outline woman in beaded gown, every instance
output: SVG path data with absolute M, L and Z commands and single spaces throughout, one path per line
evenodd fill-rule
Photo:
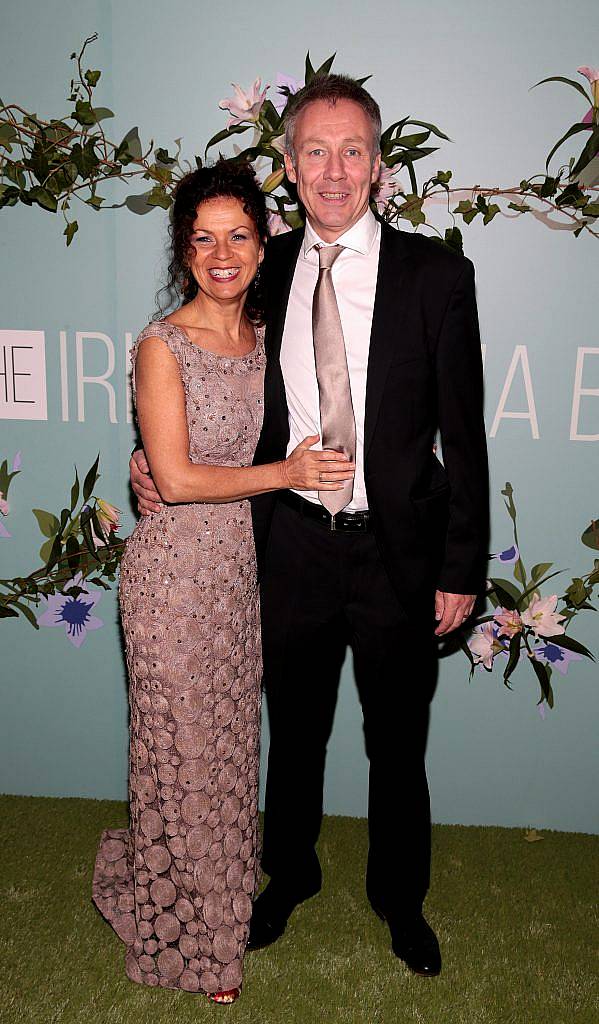
M 141 519 L 128 541 L 121 565 L 119 593 L 130 686 L 130 828 L 107 830 L 102 835 L 93 877 L 93 901 L 126 945 L 126 973 L 134 982 L 207 994 L 215 1002 L 230 1003 L 239 995 L 252 903 L 259 877 L 257 793 L 259 754 L 261 658 L 258 592 L 249 496 L 285 487 L 337 489 L 354 471 L 342 458 L 310 450 L 316 438 L 308 438 L 283 462 L 254 468 L 251 464 L 262 421 L 264 338 L 256 278 L 268 232 L 264 198 L 250 168 L 223 161 L 185 176 L 177 187 L 172 220 L 171 284 L 179 285 L 185 303 L 168 317 L 154 321 L 142 331 L 132 351 L 134 396 L 144 449 L 163 502 L 160 512 Z

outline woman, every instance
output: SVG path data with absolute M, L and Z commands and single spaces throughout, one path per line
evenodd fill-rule
M 144 450 L 164 504 L 161 512 L 139 521 L 122 558 L 119 592 L 130 682 L 130 829 L 104 831 L 95 867 L 93 893 L 95 903 L 127 945 L 126 972 L 133 981 L 206 994 L 215 1002 L 229 1003 L 239 996 L 252 900 L 258 882 L 257 821 L 261 671 L 259 610 L 249 497 L 281 488 L 335 490 L 353 475 L 354 466 L 338 455 L 310 450 L 318 437 L 307 437 L 285 461 L 253 468 L 251 464 L 262 421 L 264 338 L 258 278 L 268 233 L 264 197 L 249 166 L 220 161 L 215 167 L 196 170 L 178 183 L 173 209 L 170 281 L 183 295 L 182 307 L 144 328 L 132 352 L 134 394 Z

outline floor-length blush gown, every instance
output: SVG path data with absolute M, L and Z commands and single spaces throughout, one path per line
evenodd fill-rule
M 257 793 L 259 758 L 261 652 L 255 556 L 249 500 L 226 503 L 170 505 L 139 521 L 127 543 L 121 566 L 119 593 L 130 683 L 130 828 L 103 832 L 93 876 L 93 900 L 126 945 L 126 972 L 132 980 L 150 985 L 211 993 L 240 986 L 252 904 L 258 878 L 258 822 Z M 262 423 L 264 356 L 263 329 L 257 329 L 255 351 L 240 357 L 224 357 L 198 347 L 179 327 L 160 319 L 144 329 L 132 351 L 133 365 L 140 340 L 158 335 L 176 357 L 184 386 L 192 462 L 232 467 L 250 465 Z

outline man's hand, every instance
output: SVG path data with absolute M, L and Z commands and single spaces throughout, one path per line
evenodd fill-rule
M 437 590 L 435 594 L 435 615 L 438 625 L 435 631 L 435 635 L 442 636 L 460 627 L 473 611 L 476 595 L 468 595 L 448 593 Z
M 148 515 L 153 512 L 158 512 L 161 508 L 161 498 L 154 485 L 143 449 L 139 449 L 132 453 L 129 465 L 131 486 L 138 500 L 138 508 L 140 515 Z

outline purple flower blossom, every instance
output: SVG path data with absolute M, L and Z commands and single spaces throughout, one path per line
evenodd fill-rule
M 286 87 L 289 91 L 289 94 L 293 95 L 302 87 L 304 83 L 292 77 L 277 71 L 275 86 L 278 94 L 276 99 L 273 99 L 273 104 L 278 114 L 281 114 L 287 104 L 289 97 L 287 93 L 282 90 Z
M 511 565 L 516 563 L 519 559 L 520 555 L 518 547 L 515 544 L 510 547 L 498 553 L 489 556 L 498 560 L 503 564 Z
M 534 655 L 537 660 L 545 663 L 558 670 L 562 675 L 566 675 L 571 662 L 582 660 L 582 656 L 577 653 L 561 647 L 556 644 L 548 643 L 534 648 Z
M 49 627 L 64 626 L 67 639 L 78 649 L 85 640 L 89 631 L 98 629 L 104 625 L 103 621 L 91 613 L 102 596 L 100 591 L 90 593 L 80 572 L 72 580 L 70 586 L 77 586 L 84 591 L 75 597 L 69 595 L 69 590 L 61 594 L 52 595 L 45 598 L 46 604 L 45 610 L 37 620 L 39 625 Z
M 19 451 L 14 456 L 12 468 L 12 472 L 16 472 L 20 470 L 22 463 L 21 452 Z

